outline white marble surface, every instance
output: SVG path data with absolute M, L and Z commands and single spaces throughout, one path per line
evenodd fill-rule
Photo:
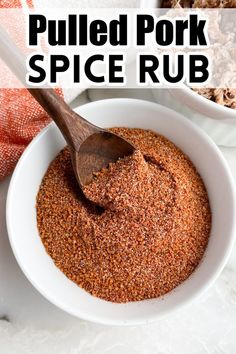
M 24 276 L 16 262 L 10 247 L 7 234 L 5 220 L 5 204 L 9 178 L 0 183 L 0 318 L 0 354 L 90 354 L 177 354 L 236 354 L 236 246 L 228 264 L 213 287 L 195 303 L 154 324 L 135 327 L 115 327 L 98 325 L 74 318 L 58 309 L 42 297 L 33 287 Z M 220 148 L 229 164 L 236 182 L 236 148 Z M 153 99 L 149 91 L 140 92 L 131 95 Z M 93 92 L 89 96 L 95 96 Z M 83 101 L 87 99 L 84 95 Z

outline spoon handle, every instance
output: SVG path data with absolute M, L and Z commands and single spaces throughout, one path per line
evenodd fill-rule
M 57 95 L 53 89 L 49 88 L 45 89 L 39 88 L 28 88 L 28 90 L 55 122 L 69 145 L 77 151 L 83 141 L 90 135 L 100 130 L 97 127 L 87 121 L 79 115 L 72 111 L 72 110 L 61 97 Z M 26 67 L 26 61 L 23 55 L 4 29 L 0 25 L 0 56 L 20 81 L 25 85 L 27 72 Z
M 99 131 L 97 127 L 87 121 L 82 117 L 74 112 L 69 106 L 63 99 L 63 98 L 56 94 L 54 90 L 50 88 L 43 89 L 35 88 L 29 88 L 28 90 L 31 94 L 38 102 L 50 116 L 55 122 L 62 133 L 69 146 L 71 146 L 74 150 L 78 150 L 82 142 L 90 135 Z

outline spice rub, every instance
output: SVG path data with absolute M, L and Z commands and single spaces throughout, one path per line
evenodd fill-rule
M 138 148 L 134 154 L 118 161 L 96 175 L 94 181 L 85 188 L 84 192 L 87 198 L 80 191 L 74 176 L 68 148 L 64 149 L 51 164 L 42 182 L 37 198 L 37 219 L 39 232 L 45 248 L 55 263 L 66 276 L 93 295 L 109 301 L 124 302 L 154 298 L 169 292 L 190 276 L 199 263 L 207 246 L 211 225 L 211 214 L 206 190 L 200 176 L 191 162 L 175 145 L 165 138 L 153 132 L 139 129 L 113 128 L 112 131 L 132 142 Z

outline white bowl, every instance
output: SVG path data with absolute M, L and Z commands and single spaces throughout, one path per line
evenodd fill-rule
M 182 95 L 181 89 L 174 89 L 170 90 L 164 89 L 153 89 L 152 92 L 154 98 L 156 102 L 161 104 L 169 108 L 173 109 L 186 117 L 203 129 L 214 141 L 218 146 L 235 147 L 236 145 L 236 119 L 231 118 L 229 119 L 223 119 L 224 115 L 223 112 L 221 115 L 222 119 L 213 119 L 203 114 L 199 113 L 196 109 L 200 110 L 205 108 L 201 106 L 201 102 L 197 102 L 197 109 L 194 105 L 191 106 L 192 102 L 188 95 L 191 96 L 192 92 L 187 92 L 191 89 L 185 88 L 186 92 L 186 95 Z M 215 110 L 216 103 L 207 100 L 193 91 L 196 100 L 203 100 L 205 105 L 212 104 Z M 235 114 L 236 113 L 234 110 L 227 108 Z M 219 111 L 223 109 L 220 105 Z M 209 112 L 205 111 L 206 115 Z
M 206 98 L 192 90 L 184 84 L 182 88 L 170 89 L 171 94 L 179 100 L 183 104 L 187 106 L 205 116 L 213 119 L 222 120 L 234 120 L 236 125 L 236 110 L 225 107 Z
M 7 226 L 11 245 L 16 258 L 23 271 L 32 284 L 50 301 L 67 312 L 78 317 L 99 323 L 116 325 L 141 324 L 156 320 L 188 303 L 201 294 L 213 283 L 226 263 L 232 246 L 235 233 L 235 197 L 233 181 L 228 167 L 220 151 L 207 135 L 185 118 L 175 112 L 154 103 L 143 101 L 127 99 L 112 99 L 90 103 L 75 109 L 90 121 L 102 127 L 121 126 L 151 129 L 162 134 L 171 140 L 187 154 L 196 166 L 204 181 L 208 191 L 213 217 L 211 235 L 205 255 L 201 263 L 193 274 L 187 280 L 174 290 L 162 298 L 124 304 L 116 304 L 105 301 L 92 296 L 67 278 L 55 265 L 46 252 L 40 238 L 37 228 L 36 220 L 35 201 L 41 180 L 49 164 L 52 160 L 64 146 L 65 142 L 56 126 L 52 123 L 37 136 L 23 154 L 15 170 L 10 184 L 7 202 Z
M 236 124 L 236 110 L 225 107 L 210 100 L 202 96 L 195 92 L 185 85 L 183 84 L 181 88 L 177 88 L 169 89 L 173 96 L 175 97 L 183 104 L 198 112 L 204 116 L 214 119 L 223 120 L 234 119 Z M 144 9 L 147 8 L 160 8 L 162 0 L 140 0 L 140 7 Z
M 207 132 L 214 140 L 218 145 L 230 147 L 236 147 L 236 110 L 225 107 L 210 100 L 198 94 L 183 84 L 183 88 L 169 89 L 172 97 L 169 101 L 167 93 L 164 98 L 165 103 L 164 104 L 171 108 L 176 109 L 187 117 L 194 121 L 199 126 Z M 161 8 L 161 0 L 140 0 L 140 7 L 144 9 L 147 8 Z M 160 89 L 153 89 L 153 94 L 157 102 L 161 102 L 163 105 L 163 100 L 158 100 L 162 94 L 160 94 Z

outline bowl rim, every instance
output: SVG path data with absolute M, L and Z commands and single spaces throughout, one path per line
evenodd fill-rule
M 11 178 L 8 191 L 6 205 L 6 221 L 9 241 L 14 255 L 19 266 L 30 283 L 35 287 L 37 291 L 53 304 L 59 308 L 75 317 L 105 325 L 115 325 L 119 326 L 130 325 L 141 325 L 147 323 L 151 323 L 172 313 L 191 303 L 203 294 L 216 280 L 222 271 L 230 255 L 235 240 L 236 222 L 235 217 L 232 222 L 231 232 L 229 236 L 228 245 L 226 251 L 206 282 L 200 285 L 194 293 L 185 298 L 180 301 L 173 307 L 160 314 L 155 312 L 152 316 L 145 320 L 141 319 L 124 320 L 106 319 L 95 317 L 86 313 L 76 314 L 72 310 L 66 303 L 62 303 L 54 296 L 48 295 L 45 291 L 29 273 L 20 257 L 18 252 L 15 246 L 13 233 L 11 223 L 11 205 L 14 201 L 12 195 L 18 175 L 24 161 L 30 153 L 32 148 L 44 134 L 47 134 L 47 131 L 56 123 L 52 122 L 43 129 L 42 129 L 27 147 L 19 160 Z M 87 103 L 73 109 L 76 111 L 88 105 L 94 106 L 106 104 L 112 104 L 116 102 L 120 104 L 124 103 L 135 104 L 142 104 L 150 106 L 148 107 L 158 108 L 162 110 L 166 110 L 171 115 L 175 115 L 177 120 L 183 121 L 195 131 L 199 133 L 207 140 L 211 147 L 216 151 L 226 173 L 232 194 L 233 208 L 233 213 L 236 213 L 236 198 L 234 181 L 228 165 L 221 152 L 209 136 L 197 126 L 190 122 L 187 118 L 173 110 L 156 103 L 138 99 L 122 98 L 111 98 Z
M 192 110 L 197 111 L 205 116 L 218 121 L 235 120 L 236 122 L 236 110 L 219 104 L 215 102 L 210 100 L 194 91 L 189 87 L 185 85 L 180 86 L 182 87 L 171 88 L 167 88 L 176 98 L 189 107 L 192 108 Z M 193 102 L 201 104 L 197 108 L 195 107 L 193 108 L 192 105 Z

